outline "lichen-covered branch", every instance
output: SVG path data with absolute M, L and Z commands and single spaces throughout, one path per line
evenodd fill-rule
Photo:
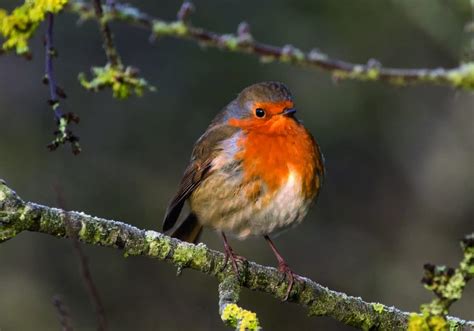
M 13 238 L 23 231 L 32 231 L 59 237 L 67 237 L 66 218 L 79 240 L 87 244 L 121 249 L 128 256 L 141 255 L 167 262 L 179 268 L 189 268 L 217 278 L 220 283 L 229 277 L 235 277 L 230 265 L 223 269 L 224 263 L 224 254 L 210 249 L 203 244 L 194 245 L 171 238 L 159 232 L 142 230 L 125 223 L 90 216 L 80 212 L 67 212 L 63 210 L 23 201 L 2 181 L 0 181 L 0 242 Z M 329 316 L 345 324 L 364 329 L 398 330 L 407 328 L 409 314 L 392 307 L 388 307 L 379 303 L 368 303 L 361 299 L 328 289 L 307 278 L 303 278 L 294 285 L 287 301 L 298 304 L 306 308 L 310 316 Z M 280 300 L 284 298 L 287 290 L 287 283 L 281 273 L 274 268 L 264 266 L 250 262 L 243 266 L 240 285 L 251 290 L 267 293 Z M 448 317 L 451 330 L 473 330 L 474 322 Z
M 158 18 L 154 18 L 134 7 L 122 4 L 115 4 L 113 8 L 103 6 L 104 15 L 103 19 L 120 21 L 150 30 L 154 37 L 166 36 L 175 38 L 192 40 L 202 46 L 213 47 L 228 51 L 250 54 L 259 57 L 262 62 L 276 61 L 301 66 L 318 68 L 330 72 L 335 79 L 350 79 L 362 81 L 382 81 L 399 86 L 422 83 L 436 85 L 441 85 L 470 90 L 474 90 L 474 62 L 465 63 L 455 68 L 415 69 L 389 68 L 382 66 L 378 61 L 371 59 L 365 64 L 356 64 L 333 58 L 315 49 L 306 53 L 291 45 L 279 47 L 259 42 L 251 35 L 248 24 L 242 23 L 238 28 L 236 33 L 228 34 L 221 34 L 198 27 L 193 26 L 187 22 L 179 15 L 177 21 L 167 21 Z M 79 0 L 71 0 L 67 9 L 79 15 L 82 20 L 94 18 L 94 10 L 90 4 Z
M 260 323 L 257 317 L 256 313 L 249 311 L 238 306 L 239 297 L 241 288 L 237 277 L 231 275 L 225 278 L 220 282 L 218 287 L 219 295 L 219 313 L 224 323 L 238 331 L 246 331 L 244 330 L 256 331 L 260 330 Z
M 461 298 L 464 289 L 468 281 L 474 277 L 474 233 L 468 235 L 461 241 L 461 245 L 463 252 L 463 258 L 457 268 L 451 268 L 444 266 L 437 266 L 430 264 L 424 265 L 425 275 L 422 281 L 427 289 L 433 292 L 437 296 L 428 304 L 421 305 L 421 315 L 417 314 L 412 314 L 409 321 L 409 331 L 413 330 L 448 329 L 448 322 L 446 319 L 450 306 L 455 302 Z
M 82 86 L 87 89 L 93 91 L 98 91 L 105 88 L 112 88 L 113 96 L 119 99 L 125 99 L 134 94 L 141 96 L 146 88 L 147 89 L 154 92 L 154 87 L 148 84 L 146 80 L 138 76 L 139 71 L 137 68 L 130 66 L 125 67 L 122 62 L 114 43 L 113 36 L 106 17 L 105 18 L 101 0 L 92 0 L 92 6 L 94 15 L 99 24 L 103 39 L 103 47 L 105 51 L 108 63 L 103 67 L 92 67 L 92 73 L 93 77 L 89 82 L 84 73 L 80 73 L 78 78 Z M 115 6 L 114 2 L 112 5 L 108 4 L 107 7 L 109 11 L 115 11 Z
M 77 235 L 70 223 L 68 213 L 66 213 L 65 222 L 66 230 L 66 234 L 71 240 L 79 262 L 81 278 L 89 296 L 90 301 L 95 310 L 97 321 L 97 331 L 107 331 L 108 327 L 104 306 L 98 289 L 96 286 L 91 273 L 88 260 L 82 248 Z M 54 186 L 57 194 L 57 202 L 60 208 L 65 209 L 65 201 L 60 186 Z

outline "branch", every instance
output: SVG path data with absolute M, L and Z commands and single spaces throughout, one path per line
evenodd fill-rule
M 165 36 L 193 41 L 202 46 L 212 47 L 227 51 L 249 54 L 259 57 L 262 62 L 269 62 L 276 61 L 300 66 L 317 68 L 331 73 L 336 80 L 349 79 L 363 81 L 383 81 L 396 86 L 405 86 L 411 84 L 421 84 L 442 85 L 469 90 L 474 90 L 474 62 L 465 63 L 455 68 L 415 69 L 391 68 L 383 67 L 379 61 L 371 59 L 367 64 L 356 64 L 333 58 L 315 49 L 306 53 L 291 45 L 279 47 L 259 42 L 251 35 L 249 27 L 245 22 L 240 24 L 236 34 L 221 34 L 191 25 L 183 19 L 181 9 L 178 15 L 178 20 L 170 22 L 158 18 L 154 18 L 136 8 L 129 5 L 115 3 L 112 9 L 108 4 L 103 6 L 104 15 L 103 20 L 111 20 L 120 21 L 152 31 L 152 37 L 160 37 Z M 82 20 L 95 18 L 94 11 L 91 5 L 80 0 L 72 0 L 66 10 L 78 14 Z
M 436 266 L 432 264 L 424 264 L 425 275 L 422 281 L 427 289 L 433 292 L 436 296 L 430 303 L 421 305 L 421 311 L 422 315 L 414 314 L 410 317 L 409 324 L 409 330 L 438 329 L 447 329 L 448 325 L 445 317 L 448 313 L 450 306 L 461 298 L 464 289 L 468 281 L 474 277 L 474 232 L 464 238 L 461 242 L 461 247 L 463 251 L 463 258 L 459 265 L 456 269 L 443 266 Z
M 50 95 L 49 103 L 53 109 L 58 128 L 54 133 L 56 138 L 47 146 L 51 150 L 56 150 L 59 146 L 67 143 L 71 144 L 73 154 L 77 155 L 81 152 L 81 148 L 79 144 L 79 138 L 73 134 L 69 127 L 70 123 L 79 123 L 79 117 L 73 113 L 63 113 L 60 106 L 59 97 L 65 98 L 66 96 L 64 92 L 57 84 L 54 76 L 53 57 L 57 56 L 57 53 L 54 47 L 53 40 L 54 14 L 50 12 L 46 12 L 47 24 L 45 38 L 45 74 L 43 80 L 44 83 L 49 85 Z
M 107 331 L 107 322 L 104 307 L 98 290 L 94 282 L 91 274 L 87 257 L 82 249 L 78 238 L 72 226 L 67 213 L 66 212 L 65 218 L 66 234 L 72 241 L 74 250 L 77 255 L 79 262 L 80 272 L 83 282 L 95 311 L 98 324 L 97 331 Z M 55 186 L 59 208 L 65 209 L 65 203 L 61 189 L 59 186 Z
M 142 230 L 125 223 L 90 216 L 80 212 L 69 212 L 21 200 L 4 182 L 0 180 L 0 242 L 10 239 L 23 231 L 39 232 L 62 238 L 67 236 L 66 221 L 70 223 L 71 229 L 80 241 L 91 245 L 109 247 L 123 250 L 126 256 L 141 255 L 167 262 L 179 268 L 190 268 L 216 278 L 221 284 L 230 277 L 235 277 L 230 264 L 223 271 L 224 261 L 224 254 L 210 249 L 203 244 L 193 245 L 167 236 L 158 232 Z M 393 307 L 389 307 L 379 303 L 370 303 L 343 293 L 331 290 L 303 276 L 301 281 L 295 284 L 287 300 L 307 308 L 309 316 L 329 316 L 345 324 L 364 329 L 381 329 L 385 330 L 406 329 L 409 314 Z M 283 274 L 273 268 L 250 262 L 244 268 L 240 286 L 256 291 L 267 293 L 280 300 L 286 296 L 287 284 Z M 474 328 L 474 321 L 467 321 L 452 317 L 447 317 L 452 330 L 469 330 Z
M 62 301 L 61 297 L 57 296 L 53 296 L 53 304 L 57 311 L 62 331 L 73 331 L 73 329 L 71 325 L 69 313 L 67 308 L 63 302 Z
M 237 304 L 239 300 L 240 292 L 241 288 L 237 277 L 231 275 L 231 276 L 225 278 L 220 282 L 218 287 L 219 295 L 219 313 L 223 322 L 237 330 L 260 330 L 260 324 L 256 314 L 255 313 L 244 309 L 238 306 Z
M 119 55 L 114 45 L 113 38 L 110 28 L 106 20 L 103 19 L 103 12 L 101 2 L 101 0 L 93 0 L 93 5 L 96 17 L 99 23 L 100 28 L 103 38 L 103 46 L 109 63 L 114 67 L 122 67 L 122 63 Z M 114 10 L 115 6 L 113 8 L 109 6 L 109 9 Z
M 105 51 L 107 59 L 107 64 L 103 67 L 93 67 L 92 70 L 93 77 L 89 82 L 83 73 L 80 73 L 78 78 L 82 86 L 87 89 L 93 91 L 98 91 L 105 88 L 111 88 L 113 92 L 113 96 L 119 99 L 126 99 L 133 93 L 140 97 L 145 90 L 154 91 L 154 87 L 148 84 L 146 80 L 138 76 L 139 71 L 137 68 L 130 66 L 125 67 L 122 62 L 117 50 L 114 44 L 112 32 L 108 24 L 108 19 L 104 16 L 103 7 L 100 0 L 93 0 L 93 5 L 89 5 L 95 17 L 99 24 L 103 40 L 103 47 Z M 115 3 L 112 1 L 108 1 L 107 8 L 110 11 L 115 12 Z

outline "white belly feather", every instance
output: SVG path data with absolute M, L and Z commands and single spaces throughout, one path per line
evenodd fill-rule
M 302 191 L 302 182 L 300 176 L 294 171 L 290 169 L 288 177 L 285 184 L 278 190 L 274 194 L 274 196 L 271 200 L 254 218 L 248 225 L 252 234 L 269 234 L 275 232 L 281 231 L 289 227 L 300 223 L 306 214 L 311 201 L 306 199 Z M 246 236 L 245 232 L 239 235 Z

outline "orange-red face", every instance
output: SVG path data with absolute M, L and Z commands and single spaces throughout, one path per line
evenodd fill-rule
M 247 102 L 246 107 L 248 107 L 248 116 L 241 119 L 235 118 L 231 118 L 228 123 L 233 126 L 248 130 L 260 130 L 262 131 L 278 133 L 278 131 L 283 130 L 289 125 L 294 123 L 295 120 L 292 115 L 295 113 L 294 104 L 291 100 L 285 100 L 283 101 L 274 102 L 266 101 L 262 102 L 258 101 L 251 101 Z

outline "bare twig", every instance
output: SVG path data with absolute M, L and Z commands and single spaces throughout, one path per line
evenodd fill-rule
M 187 17 L 190 11 L 181 10 L 177 21 L 167 21 L 158 18 L 154 18 L 132 6 L 116 3 L 113 9 L 106 5 L 102 6 L 104 14 L 103 19 L 120 21 L 149 30 L 154 37 L 167 36 L 180 39 L 187 39 L 195 42 L 202 46 L 218 48 L 222 50 L 249 54 L 259 57 L 262 62 L 276 61 L 301 66 L 317 68 L 330 72 L 335 79 L 350 79 L 362 81 L 382 81 L 399 86 L 404 86 L 410 84 L 421 84 L 442 85 L 471 90 L 474 90 L 474 62 L 466 63 L 454 68 L 417 69 L 389 68 L 382 66 L 379 61 L 371 59 L 365 64 L 352 63 L 330 57 L 324 53 L 314 49 L 308 52 L 304 52 L 291 45 L 279 47 L 256 41 L 250 33 L 247 25 L 246 34 L 221 34 L 198 27 L 193 26 L 182 19 Z M 91 5 L 80 0 L 73 0 L 66 9 L 79 15 L 83 20 L 95 17 L 94 10 Z M 186 2 L 186 8 L 189 8 L 190 4 Z
M 79 144 L 79 138 L 73 134 L 69 127 L 70 123 L 79 123 L 79 117 L 73 113 L 63 113 L 60 106 L 59 98 L 65 98 L 66 96 L 62 88 L 57 85 L 54 75 L 53 58 L 58 55 L 54 47 L 53 40 L 54 14 L 50 13 L 47 13 L 47 26 L 45 36 L 45 74 L 43 80 L 43 82 L 49 86 L 50 96 L 49 103 L 53 109 L 58 128 L 54 133 L 56 138 L 47 146 L 51 150 L 56 150 L 59 146 L 67 143 L 71 144 L 73 154 L 77 155 L 81 152 L 81 148 Z
M 64 220 L 66 234 L 71 240 L 79 261 L 80 273 L 85 287 L 88 293 L 90 301 L 93 306 L 96 313 L 99 331 L 107 331 L 107 321 L 105 316 L 105 312 L 100 295 L 91 275 L 88 260 L 81 247 L 79 240 L 78 235 L 74 230 L 69 217 L 69 213 L 65 211 Z M 57 195 L 57 199 L 59 207 L 65 210 L 65 203 L 63 194 L 60 187 L 56 185 L 55 190 Z
M 94 7 L 95 14 L 98 21 L 103 38 L 103 45 L 108 61 L 112 66 L 117 67 L 122 67 L 122 63 L 119 55 L 116 49 L 113 41 L 113 37 L 109 26 L 106 20 L 103 19 L 103 11 L 102 7 L 101 0 L 92 0 Z M 107 4 L 108 8 L 111 12 L 115 11 L 115 3 L 108 1 Z
M 128 224 L 90 216 L 79 212 L 67 212 L 71 226 L 80 241 L 92 245 L 109 247 L 123 250 L 125 255 L 141 255 L 167 262 L 180 268 L 190 268 L 217 278 L 221 283 L 226 278 L 235 276 L 230 264 L 223 271 L 224 254 L 210 249 L 203 244 L 195 245 L 180 241 L 157 232 L 141 230 Z M 331 317 L 345 324 L 365 329 L 394 330 L 407 329 L 409 314 L 396 308 L 377 303 L 366 302 L 359 298 L 329 289 L 307 278 L 301 277 L 301 281 L 295 283 L 287 301 L 298 304 L 306 308 L 310 316 L 326 316 Z M 0 180 L 0 242 L 13 238 L 22 231 L 40 232 L 58 237 L 66 237 L 65 211 L 21 200 L 5 183 Z M 242 271 L 242 278 L 240 286 L 256 291 L 267 293 L 279 299 L 285 298 L 288 284 L 283 276 L 277 269 L 249 262 Z M 447 318 L 451 330 L 473 330 L 474 321 L 467 321 L 452 317 Z
M 60 297 L 56 295 L 56 296 L 53 297 L 53 304 L 55 307 L 57 311 L 62 331 L 73 331 L 68 310 L 67 308 Z

